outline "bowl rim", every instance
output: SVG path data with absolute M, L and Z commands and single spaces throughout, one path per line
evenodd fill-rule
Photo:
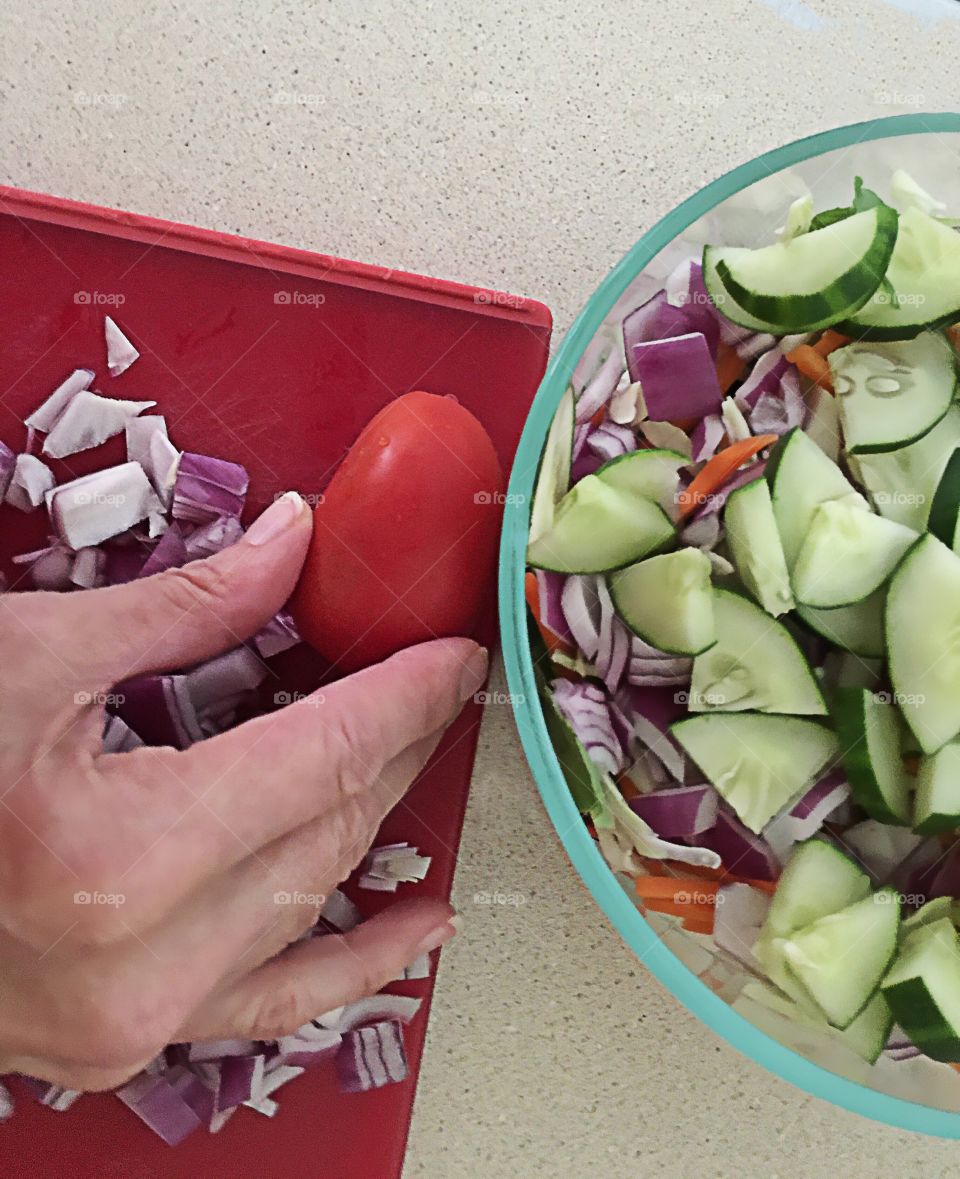
M 547 812 L 571 861 L 593 898 L 635 955 L 688 1009 L 742 1053 L 808 1093 L 880 1122 L 934 1136 L 960 1139 L 960 1112 L 951 1112 L 889 1095 L 827 1070 L 769 1036 L 720 998 L 670 950 L 638 911 L 599 852 L 573 802 L 547 733 L 536 691 L 526 625 L 524 589 L 525 556 L 530 500 L 543 442 L 557 404 L 584 349 L 627 286 L 663 247 L 718 203 L 768 175 L 815 156 L 863 142 L 898 136 L 960 131 L 960 113 L 942 112 L 886 116 L 813 134 L 767 152 L 731 170 L 699 189 L 650 228 L 609 272 L 577 316 L 549 364 L 528 414 L 512 467 L 505 504 L 498 573 L 502 649 L 509 692 L 522 746 Z

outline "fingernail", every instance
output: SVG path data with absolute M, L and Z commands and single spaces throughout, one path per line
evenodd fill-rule
M 281 496 L 256 519 L 245 534 L 244 541 L 253 546 L 264 546 L 285 531 L 298 519 L 305 506 L 304 501 L 297 491 L 288 491 Z
M 460 699 L 464 702 L 474 695 L 479 689 L 486 679 L 488 667 L 488 654 L 486 648 L 478 647 L 469 657 L 464 664 L 459 687 Z
M 462 930 L 464 922 L 461 914 L 455 913 L 452 917 L 436 928 L 422 940 L 414 954 L 414 958 L 431 952 L 441 946 Z

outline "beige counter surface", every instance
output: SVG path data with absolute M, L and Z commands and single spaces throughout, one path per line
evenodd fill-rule
M 561 333 L 604 273 L 651 223 L 708 179 L 779 143 L 822 128 L 886 113 L 946 109 L 956 104 L 960 6 L 950 0 L 579 0 L 471 4 L 460 0 L 297 1 L 7 0 L 0 53 L 1 180 L 53 193 L 535 296 L 549 303 Z M 408 1154 L 407 1179 L 562 1176 L 780 1179 L 839 1172 L 879 1179 L 960 1174 L 957 1147 L 878 1126 L 805 1096 L 743 1059 L 677 1004 L 639 965 L 597 912 L 555 839 L 522 758 L 507 705 L 487 709 L 454 897 L 466 918 L 465 935 L 444 954 Z

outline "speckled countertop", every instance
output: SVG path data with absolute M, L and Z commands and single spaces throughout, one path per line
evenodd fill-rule
M 947 109 L 956 104 L 960 6 L 951 0 L 682 0 L 543 0 L 477 5 L 455 0 L 214 1 L 137 4 L 116 0 L 9 0 L 0 52 L 0 127 L 3 181 L 91 201 L 527 294 L 549 303 L 561 333 L 601 277 L 646 227 L 709 178 L 785 140 L 836 124 L 899 111 Z M 749 1063 L 704 1028 L 644 972 L 599 915 L 570 867 L 539 804 L 505 705 L 487 709 L 454 897 L 467 919 L 466 933 L 444 955 L 407 1160 L 406 1178 L 561 1176 L 780 1179 L 831 1172 L 879 1178 L 960 1174 L 956 1146 L 883 1128 L 807 1097 Z M 485 894 L 501 894 L 507 903 L 482 903 Z

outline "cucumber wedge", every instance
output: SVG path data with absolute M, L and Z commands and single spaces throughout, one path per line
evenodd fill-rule
M 925 331 L 913 339 L 889 343 L 855 343 L 833 351 L 828 357 L 846 446 L 851 453 L 885 452 L 911 444 L 930 431 L 946 414 L 956 393 L 957 376 L 954 352 L 945 337 L 938 332 Z
M 934 923 L 945 919 L 952 923 L 956 914 L 956 903 L 953 898 L 946 896 L 940 896 L 927 902 L 908 917 L 903 918 L 901 925 L 901 943 L 909 935 Z
M 776 335 L 817 330 L 854 314 L 876 291 L 889 264 L 897 236 L 898 220 L 896 212 L 882 204 L 827 227 L 756 249 L 706 246 L 703 256 L 703 272 L 708 294 L 728 296 L 732 304 L 715 298 L 721 312 L 737 323 L 736 312 L 741 309 L 752 321 L 741 326 L 754 327 L 758 321 Z
M 884 584 L 918 536 L 915 530 L 864 510 L 846 500 L 834 500 L 822 504 L 817 508 L 793 570 L 793 585 L 797 600 L 804 605 L 822 609 L 831 609 L 862 601 Z
M 888 591 L 885 619 L 890 675 L 900 709 L 925 754 L 935 752 L 960 733 L 960 557 L 928 533 L 910 550 L 891 580 Z
M 710 560 L 700 549 L 686 548 L 675 552 L 647 559 L 613 574 L 609 580 L 610 593 L 616 609 L 627 626 L 644 641 L 666 652 L 685 655 L 696 655 L 710 647 L 716 642 Z
M 527 562 L 534 567 L 568 573 L 605 572 L 628 565 L 667 545 L 674 537 L 674 527 L 661 508 L 652 501 L 626 494 L 609 486 L 594 475 L 588 475 L 579 481 L 557 505 L 552 525 L 528 545 Z
M 716 643 L 694 659 L 689 698 L 689 712 L 728 711 L 804 715 L 826 715 L 827 708 L 811 669 L 789 631 L 757 605 L 737 593 L 717 588 L 713 592 L 713 615 L 716 626 Z
M 861 1011 L 849 1025 L 839 1033 L 843 1041 L 859 1056 L 871 1064 L 878 1060 L 888 1041 L 894 1022 L 893 1014 L 882 991 L 877 990 Z
M 869 493 L 876 509 L 883 516 L 920 531 L 926 528 L 934 497 L 951 456 L 960 444 L 960 407 L 953 405 L 941 421 L 917 442 L 894 451 L 856 456 L 857 477 Z
M 682 719 L 671 726 L 671 733 L 750 830 L 758 834 L 770 818 L 811 783 L 823 768 L 839 756 L 835 735 L 816 721 L 795 717 L 750 713 L 728 713 L 712 712 Z
M 822 503 L 833 500 L 843 500 L 868 512 L 868 504 L 855 490 L 840 470 L 801 429 L 797 428 L 783 436 L 773 449 L 764 474 L 771 488 L 772 505 L 788 569 L 792 572 L 816 510 Z
M 920 834 L 935 834 L 960 828 L 960 743 L 954 741 L 945 745 L 935 754 L 922 758 L 917 776 L 914 803 L 913 830 Z
M 783 948 L 785 959 L 793 972 L 833 1026 L 843 1029 L 849 1026 L 864 1009 L 877 990 L 896 952 L 900 917 L 899 897 L 893 889 L 885 888 L 838 911 L 822 917 L 791 935 Z
M 690 459 L 678 452 L 665 449 L 640 449 L 607 462 L 595 472 L 597 478 L 611 488 L 629 495 L 655 501 L 670 517 L 675 510 L 680 468 L 689 464 Z
M 863 600 L 852 605 L 824 610 L 798 605 L 795 612 L 811 629 L 835 645 L 863 658 L 874 659 L 882 658 L 885 653 L 884 615 L 886 596 L 886 589 L 881 589 Z
M 772 506 L 769 487 L 764 479 L 757 479 L 733 492 L 726 503 L 724 514 L 727 541 L 734 566 L 744 586 L 769 615 L 777 617 L 792 609 L 794 604 L 786 563 Z
M 955 449 L 947 463 L 933 498 L 928 523 L 929 531 L 955 552 L 960 552 L 960 449 Z
M 567 492 L 569 485 L 575 424 L 575 399 L 572 387 L 568 386 L 561 398 L 548 432 L 542 455 L 531 506 L 530 525 L 530 538 L 535 539 L 547 531 L 552 525 L 557 504 Z
M 898 235 L 886 272 L 888 287 L 877 290 L 860 310 L 838 325 L 838 330 L 857 339 L 893 340 L 911 338 L 925 328 L 952 322 L 960 317 L 960 234 L 917 208 L 909 208 L 901 215 Z
M 883 823 L 908 824 L 910 819 L 910 794 L 908 780 L 901 761 L 899 716 L 892 704 L 879 699 L 866 689 L 840 687 L 834 695 L 833 710 L 844 765 L 855 801 L 872 817 Z
M 944 923 L 938 922 L 927 927 L 924 935 L 917 931 L 910 936 L 882 983 L 883 994 L 890 1006 L 896 1021 L 920 1050 L 933 1059 L 948 1062 L 960 1062 L 960 943 L 955 930 L 945 928 Z

